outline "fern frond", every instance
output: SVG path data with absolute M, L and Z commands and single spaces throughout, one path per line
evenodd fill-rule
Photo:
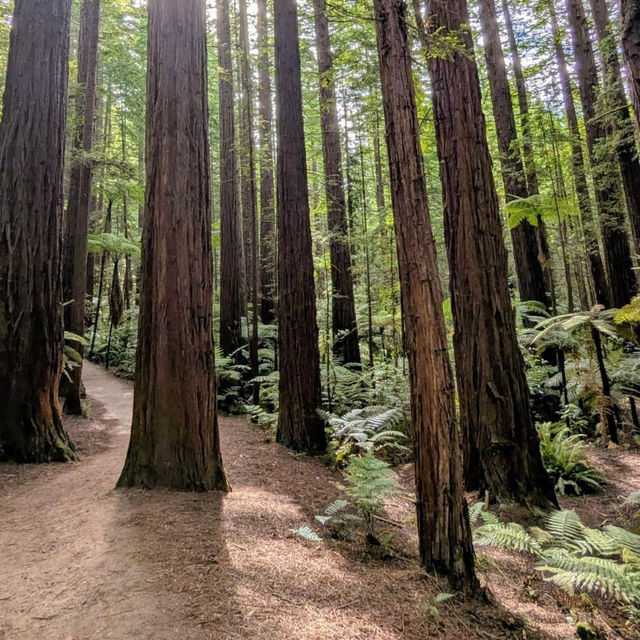
M 476 530 L 476 538 L 474 542 L 476 546 L 492 546 L 497 548 L 530 553 L 539 557 L 543 552 L 540 543 L 520 525 L 516 523 L 503 523 L 493 524 L 485 524 Z
M 300 537 L 309 541 L 318 543 L 322 542 L 322 538 L 309 527 L 305 525 L 306 526 L 301 526 L 295 529 L 290 529 L 291 532 L 299 537 Z
M 584 539 L 584 526 L 576 512 L 573 510 L 563 510 L 554 512 L 547 517 L 547 529 L 556 541 L 564 545 L 570 545 Z
M 621 553 L 625 548 L 637 555 L 640 555 L 640 536 L 617 526 L 609 525 L 604 527 L 604 531 L 615 543 Z

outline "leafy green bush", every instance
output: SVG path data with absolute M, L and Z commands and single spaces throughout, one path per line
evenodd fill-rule
M 583 493 L 596 492 L 602 488 L 604 480 L 597 470 L 589 465 L 584 455 L 585 445 L 583 441 L 585 436 L 581 434 L 571 434 L 568 428 L 564 427 L 560 424 L 542 423 L 537 426 L 540 439 L 540 446 L 544 465 L 555 483 L 555 489 L 564 495 L 579 495 Z

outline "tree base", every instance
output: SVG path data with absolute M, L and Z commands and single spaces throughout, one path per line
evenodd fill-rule
M 213 491 L 228 492 L 232 490 L 221 464 L 216 465 L 212 471 L 205 474 L 196 469 L 190 470 L 165 469 L 159 470 L 127 461 L 121 475 L 115 487 L 120 489 L 135 488 L 150 489 L 159 488 L 164 488 L 172 490 L 190 492 L 206 492 Z

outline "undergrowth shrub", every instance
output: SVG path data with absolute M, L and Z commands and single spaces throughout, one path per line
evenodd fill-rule
M 550 582 L 572 595 L 578 592 L 600 597 L 630 606 L 629 615 L 640 603 L 640 536 L 616 526 L 608 525 L 600 529 L 593 529 L 585 526 L 574 510 L 555 511 L 547 517 L 544 527 L 531 527 L 527 529 L 520 524 L 495 521 L 485 522 L 474 530 L 474 545 L 479 546 L 488 546 L 531 554 L 538 559 L 537 568 L 544 576 L 545 581 Z M 476 517 L 483 509 L 483 503 L 479 503 L 469 510 Z
M 585 448 L 584 435 L 577 433 L 572 434 L 569 429 L 562 424 L 542 423 L 537 425 L 540 441 L 540 446 L 543 462 L 549 474 L 554 481 L 556 490 L 565 495 L 578 495 L 596 492 L 603 488 L 604 480 L 600 473 L 588 463 L 584 454 Z

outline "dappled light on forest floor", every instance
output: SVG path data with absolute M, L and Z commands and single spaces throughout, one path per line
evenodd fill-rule
M 429 607 L 434 597 L 448 588 L 422 572 L 414 555 L 384 559 L 360 540 L 351 542 L 326 539 L 319 544 L 297 538 L 290 530 L 304 524 L 321 531 L 314 519 L 338 494 L 339 474 L 313 459 L 296 457 L 280 446 L 266 441 L 263 433 L 239 418 L 221 418 L 222 449 L 233 490 L 229 495 L 113 489 L 126 452 L 131 400 L 130 383 L 120 381 L 93 365 L 86 365 L 85 379 L 91 404 L 91 419 L 71 421 L 70 429 L 83 454 L 80 463 L 27 468 L 25 473 L 5 483 L 16 467 L 0 466 L 2 522 L 0 544 L 6 557 L 0 591 L 3 615 L 0 621 L 0 638 L 147 638 L 157 640 L 185 638 L 263 639 L 284 638 L 295 640 L 324 639 L 522 638 L 516 614 L 506 614 L 485 605 L 450 600 L 440 605 L 437 620 Z M 406 539 L 413 537 L 410 513 L 408 520 Z M 99 447 L 90 437 L 101 432 Z M 103 432 L 110 434 L 106 449 Z M 521 610 L 516 601 L 511 611 Z

